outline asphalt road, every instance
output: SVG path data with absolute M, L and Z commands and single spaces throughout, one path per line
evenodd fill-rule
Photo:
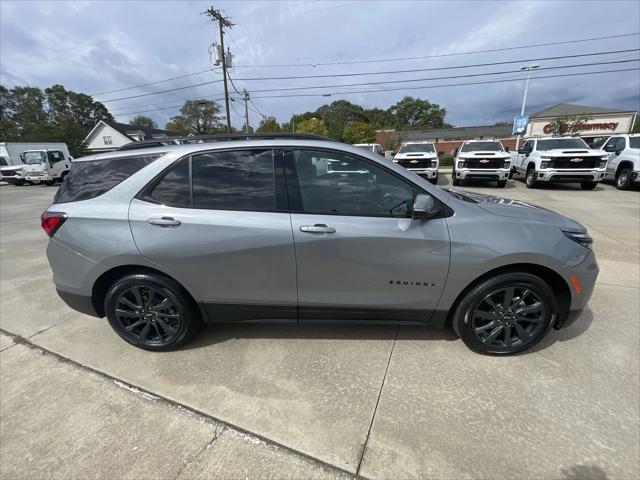
M 49 203 L 56 188 L 0 186 L 0 328 L 7 334 L 19 335 L 51 355 L 13 343 L 13 337 L 1 336 L 0 471 L 1 478 L 27 478 L 43 471 L 56 478 L 125 476 L 174 478 L 178 467 L 196 468 L 187 477 L 205 476 L 265 478 L 298 477 L 337 478 L 346 473 L 371 478 L 542 478 L 640 478 L 640 194 L 636 191 L 623 192 L 605 184 L 588 193 L 570 185 L 531 190 L 516 180 L 502 190 L 479 184 L 474 190 L 525 200 L 560 212 L 585 224 L 593 237 L 601 272 L 589 307 L 571 328 L 553 332 L 532 352 L 507 359 L 475 355 L 448 332 L 416 327 L 232 325 L 205 329 L 194 342 L 177 352 L 153 353 L 135 349 L 119 339 L 104 320 L 84 316 L 69 309 L 57 298 L 44 252 L 47 240 L 39 225 L 39 216 Z M 153 442 L 139 455 L 131 455 L 130 431 L 153 440 L 155 431 L 161 431 L 163 442 L 176 442 L 177 448 L 166 454 L 176 465 L 153 464 Z M 207 448 L 217 425 L 254 440 L 218 442 L 218 450 Z M 184 424 L 195 432 L 190 445 L 180 427 L 185 411 L 197 416 L 207 428 Z M 155 404 L 118 386 L 113 379 L 153 394 Z M 126 400 L 136 405 L 118 415 L 100 417 Z M 71 447 L 83 453 L 64 462 L 52 461 Z M 245 449 L 258 444 L 271 448 L 250 453 Z M 153 467 L 143 471 L 135 462 L 149 461 Z M 101 434 L 101 441 L 92 445 L 89 433 Z M 117 429 L 112 423 L 127 420 Z

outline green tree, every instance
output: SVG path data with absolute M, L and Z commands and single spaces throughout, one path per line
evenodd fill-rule
M 328 130 L 326 125 L 324 121 L 320 119 L 316 118 L 309 118 L 311 119 L 301 121 L 300 124 L 296 123 L 296 132 L 314 134 L 324 136 L 328 136 Z
M 157 128 L 157 124 L 151 117 L 143 115 L 138 115 L 130 120 L 128 124 L 135 126 L 154 128 Z
M 446 109 L 441 107 L 426 100 L 406 96 L 400 101 L 389 108 L 388 111 L 391 117 L 392 126 L 399 130 L 405 129 L 409 130 L 442 128 L 446 126 L 444 120 L 446 113 Z
M 277 122 L 276 118 L 272 116 L 269 116 L 264 118 L 260 121 L 259 125 L 256 130 L 258 132 L 278 132 L 282 131 L 281 125 Z
M 367 117 L 369 122 L 377 127 L 382 128 L 391 127 L 393 124 L 392 120 L 392 116 L 388 110 L 384 110 L 380 108 L 373 108 L 365 110 L 365 114 Z
M 337 100 L 330 104 L 319 107 L 315 112 L 313 117 L 321 119 L 324 121 L 327 127 L 329 137 L 338 140 L 343 140 L 342 135 L 344 128 L 348 123 L 368 121 L 365 111 L 361 106 L 353 104 L 346 100 Z
M 561 116 L 556 118 L 550 122 L 551 132 L 554 135 L 571 135 L 579 132 L 583 130 L 584 126 L 591 118 L 586 116 Z
M 374 141 L 376 133 L 376 128 L 371 124 L 363 122 L 354 122 L 346 125 L 342 133 L 342 139 L 347 143 L 353 144 L 360 143 L 370 143 Z
M 170 122 L 166 124 L 165 128 L 185 135 L 192 134 L 205 134 L 220 133 L 224 127 L 222 123 L 223 118 L 220 114 L 220 107 L 216 102 L 202 99 L 196 99 L 194 100 L 186 100 L 180 110 L 180 114 L 171 118 Z

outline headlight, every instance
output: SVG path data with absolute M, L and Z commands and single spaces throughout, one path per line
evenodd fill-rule
M 394 163 L 398 163 L 398 160 L 394 158 L 392 161 Z
M 540 165 L 541 170 L 542 169 L 546 169 L 549 168 L 550 161 L 542 161 Z
M 457 168 L 464 168 L 464 161 L 459 161 L 457 165 Z
M 431 168 L 437 168 L 438 166 L 438 161 L 436 160 L 432 160 L 431 163 Z
M 592 244 L 594 240 L 585 232 L 580 232 L 562 231 L 566 236 L 577 243 L 578 243 L 586 248 L 591 249 Z
M 504 164 L 503 168 L 510 168 L 510 161 L 505 161 Z
M 602 158 L 601 156 L 600 167 L 601 168 L 606 168 L 608 162 L 608 158 L 607 156 L 603 156 Z

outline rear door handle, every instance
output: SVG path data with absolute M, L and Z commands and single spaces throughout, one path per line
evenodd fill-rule
M 316 224 L 312 226 L 301 226 L 300 231 L 307 233 L 317 234 L 326 233 L 334 233 L 336 232 L 335 228 L 326 226 L 325 224 Z
M 172 217 L 165 217 L 167 216 L 159 218 L 149 218 L 147 221 L 149 224 L 162 227 L 176 227 L 181 225 L 180 221 L 175 219 Z

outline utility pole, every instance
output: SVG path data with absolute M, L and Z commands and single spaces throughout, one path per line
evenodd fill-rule
M 249 134 L 249 122 L 248 109 L 248 105 L 249 95 L 245 88 L 244 90 L 243 88 L 243 97 L 245 109 L 245 132 Z
M 536 69 L 541 66 L 536 64 L 532 64 L 530 65 L 522 66 L 520 69 L 527 72 L 527 76 L 525 84 L 525 88 L 523 98 L 522 106 L 520 116 L 523 116 L 525 111 L 526 102 L 531 71 Z M 515 149 L 518 150 L 520 142 L 520 134 L 517 135 L 516 145 Z
M 231 126 L 229 102 L 229 96 L 227 82 L 227 74 L 226 53 L 224 47 L 224 27 L 231 28 L 234 24 L 227 18 L 222 15 L 220 11 L 211 7 L 202 14 L 209 16 L 212 21 L 217 21 L 219 26 L 220 45 L 222 54 L 221 57 L 223 76 L 226 117 L 227 129 L 227 133 L 231 134 Z

